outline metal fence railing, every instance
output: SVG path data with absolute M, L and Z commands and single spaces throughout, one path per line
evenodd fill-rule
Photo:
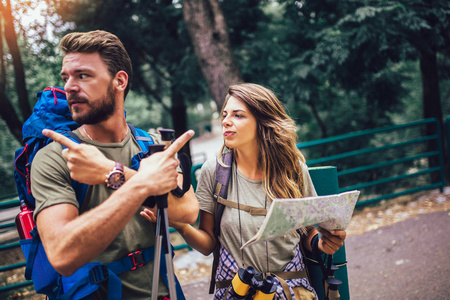
M 333 165 L 338 166 L 338 175 L 341 192 L 358 189 L 362 190 L 360 200 L 356 205 L 359 206 L 428 189 L 438 188 L 442 190 L 445 185 L 445 174 L 443 136 L 439 122 L 435 119 L 426 119 L 421 121 L 350 133 L 298 144 L 297 147 L 308 154 L 307 157 L 313 156 L 310 149 L 314 147 L 341 149 L 338 153 L 327 153 L 318 157 L 317 152 L 314 159 L 307 160 L 308 166 Z M 365 193 L 365 189 L 377 186 L 388 186 L 388 188 L 380 188 Z M 340 142 L 342 145 L 334 147 L 329 146 Z M 407 179 L 413 179 L 406 183 Z
M 0 219 L 0 233 L 4 234 L 7 233 L 17 233 L 14 216 L 18 213 L 19 201 L 16 194 L 12 194 L 8 195 L 3 195 L 0 199 L 0 211 L 4 213 L 10 211 L 5 218 Z M 18 280 L 18 282 L 8 282 L 8 274 L 17 269 L 24 268 L 25 264 L 24 258 L 20 259 L 20 257 L 15 260 L 22 260 L 1 266 L 0 267 L 0 299 L 2 294 L 28 286 L 32 285 L 32 281 L 25 280 L 24 276 L 21 276 L 22 280 Z M 8 235 L 6 239 L 0 242 L 0 255 L 7 255 L 8 252 L 20 248 L 20 245 L 18 235 L 12 234 L 13 235 Z M 24 270 L 20 273 L 24 274 Z M 23 255 L 20 252 L 19 255 Z M 2 284 L 4 282 L 7 284 Z

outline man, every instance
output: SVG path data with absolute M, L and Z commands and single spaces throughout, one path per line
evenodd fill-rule
M 192 188 L 179 199 L 169 193 L 183 180 L 177 169 L 179 163 L 174 154 L 194 135 L 193 131 L 186 132 L 167 149 L 142 160 L 138 172 L 129 168 L 132 156 L 139 152 L 140 148 L 128 129 L 124 113 L 124 102 L 132 76 L 131 60 L 118 37 L 104 31 L 94 31 L 85 33 L 70 33 L 61 40 L 60 47 L 64 55 L 61 73 L 73 119 L 82 126 L 73 132 L 84 142 L 78 144 L 53 131 L 43 130 L 44 134 L 55 141 L 37 153 L 31 170 L 32 192 L 36 200 L 35 218 L 48 259 L 56 270 L 64 276 L 69 276 L 85 264 L 91 262 L 109 263 L 120 259 L 137 250 L 151 247 L 155 242 L 154 226 L 138 214 L 146 197 L 168 193 L 168 214 L 171 220 L 192 223 L 197 219 L 198 205 Z M 148 299 L 151 292 L 153 266 L 152 261 L 139 268 L 120 274 L 123 299 Z M 73 179 L 89 185 L 84 200 L 80 208 L 71 183 Z M 167 295 L 169 291 L 161 279 L 158 294 Z M 125 183 L 120 181 L 121 173 L 125 174 Z M 105 294 L 95 297 L 106 298 Z

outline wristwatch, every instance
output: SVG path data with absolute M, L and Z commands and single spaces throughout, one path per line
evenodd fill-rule
M 115 166 L 111 172 L 107 175 L 106 174 L 106 178 L 105 182 L 107 187 L 111 189 L 116 190 L 119 188 L 124 184 L 125 180 L 124 171 L 124 167 L 122 163 L 117 162 L 116 161 Z

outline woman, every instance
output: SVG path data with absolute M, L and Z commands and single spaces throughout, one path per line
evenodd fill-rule
M 224 143 L 220 153 L 231 152 L 233 157 L 230 183 L 228 189 L 228 200 L 244 205 L 267 209 L 274 198 L 299 198 L 317 195 L 305 164 L 305 159 L 296 146 L 296 134 L 294 122 L 286 113 L 281 103 L 271 91 L 259 85 L 245 83 L 230 86 L 222 111 L 222 120 Z M 264 215 L 252 216 L 246 211 L 227 206 L 224 211 L 220 225 L 220 259 L 216 274 L 216 284 L 233 279 L 239 268 L 255 267 L 256 272 L 276 273 L 280 274 L 287 271 L 299 271 L 305 268 L 299 245 L 300 241 L 307 250 L 311 251 L 311 242 L 318 231 L 313 227 L 302 228 L 301 234 L 296 232 L 267 242 L 257 243 L 240 250 L 243 244 L 256 234 L 264 219 Z M 220 154 L 218 160 L 208 161 L 203 165 L 196 193 L 201 208 L 199 228 L 197 229 L 188 224 L 170 223 L 184 238 L 189 245 L 205 255 L 209 255 L 215 248 L 217 241 L 214 235 L 215 220 L 214 209 L 214 191 L 216 163 L 224 164 Z M 285 293 L 289 293 L 296 299 L 309 299 L 318 298 L 306 278 L 285 279 L 290 289 L 283 288 L 280 282 L 282 276 L 275 278 L 277 284 L 276 299 L 286 299 Z M 328 254 L 332 254 L 342 246 L 346 235 L 345 231 L 329 232 L 319 228 L 322 235 L 318 243 L 318 249 Z M 233 299 L 228 285 L 216 289 L 214 299 Z M 149 210 L 141 213 L 150 220 L 156 220 Z

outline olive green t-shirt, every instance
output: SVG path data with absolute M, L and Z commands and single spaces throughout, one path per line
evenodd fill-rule
M 69 171 L 66 164 L 66 160 L 61 155 L 62 148 L 60 144 L 53 142 L 39 151 L 33 161 L 31 172 L 31 182 L 32 192 L 36 200 L 36 208 L 34 214 L 34 219 L 43 210 L 50 206 L 65 203 L 72 204 L 78 208 L 80 215 L 106 201 L 114 191 L 108 188 L 103 184 L 88 187 L 83 203 L 80 209 L 73 189 Z M 120 259 L 137 250 L 148 248 L 155 244 L 155 233 L 154 225 L 141 216 L 138 210 L 127 224 L 103 253 L 91 261 L 107 263 Z M 153 262 L 149 262 L 144 266 L 133 271 L 128 271 L 118 275 L 122 282 L 122 289 L 123 299 L 149 299 L 151 294 Z M 84 143 L 96 146 L 107 158 L 120 162 L 127 166 L 131 166 L 131 158 L 141 150 L 130 131 L 121 143 L 100 143 L 83 138 L 77 129 L 75 132 Z M 160 277 L 158 291 L 160 295 L 167 295 L 169 291 Z M 160 142 L 157 136 L 153 136 L 155 144 Z
M 252 216 L 248 212 L 226 206 L 221 220 L 219 241 L 222 245 L 233 257 L 236 261 L 239 267 L 253 266 L 258 272 L 269 271 L 282 271 L 293 258 L 296 252 L 296 247 L 300 240 L 300 235 L 296 232 L 280 237 L 274 239 L 267 242 L 267 249 L 264 242 L 252 244 L 240 250 L 241 245 L 248 241 L 257 233 L 266 216 Z M 232 167 L 231 177 L 228 189 L 228 200 L 242 204 L 269 209 L 271 201 L 267 198 L 261 181 L 250 180 L 241 174 L 234 163 Z M 196 194 L 201 210 L 214 214 L 214 190 L 216 166 L 216 159 L 208 160 L 202 167 Z M 311 179 L 306 165 L 301 163 L 305 189 L 303 193 L 305 197 L 317 195 Z

